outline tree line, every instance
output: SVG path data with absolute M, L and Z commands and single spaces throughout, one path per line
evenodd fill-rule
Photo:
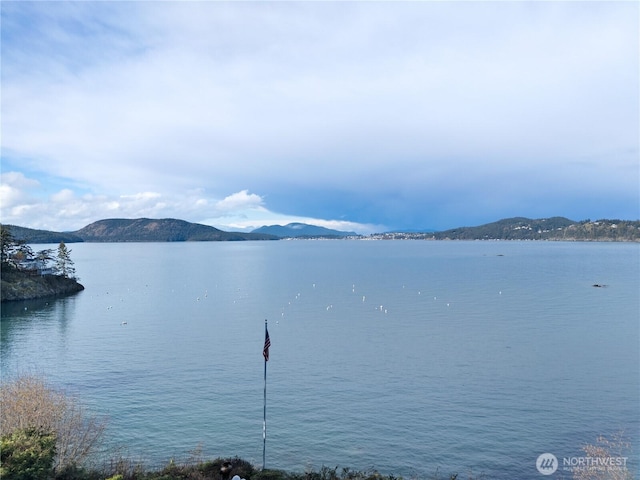
M 9 226 L 0 224 L 0 257 L 2 270 L 12 270 L 31 271 L 35 270 L 41 273 L 49 273 L 71 279 L 78 280 L 75 269 L 74 263 L 71 258 L 71 252 L 62 240 L 56 250 L 52 249 L 46 249 L 38 251 L 34 251 L 26 242 L 14 239 Z

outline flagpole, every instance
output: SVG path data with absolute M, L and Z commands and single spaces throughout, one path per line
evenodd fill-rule
M 267 319 L 265 319 L 265 342 L 263 350 L 264 362 L 264 390 L 263 413 L 263 456 L 262 469 L 265 470 L 266 448 L 266 403 L 267 395 L 266 397 L 267 385 L 267 372 L 268 350 L 270 344 L 267 327 Z

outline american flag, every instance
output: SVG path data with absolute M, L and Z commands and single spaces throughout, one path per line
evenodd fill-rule
M 265 361 L 269 361 L 269 348 L 271 344 L 269 334 L 267 329 L 265 327 L 265 341 L 263 350 L 263 354 Z

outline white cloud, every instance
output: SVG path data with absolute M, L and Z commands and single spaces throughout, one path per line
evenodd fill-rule
M 576 9 L 513 6 L 363 5 L 230 6 L 204 3 L 133 8 L 145 21 L 140 25 L 118 14 L 130 9 L 106 8 L 106 21 L 116 22 L 132 39 L 117 63 L 90 62 L 53 83 L 38 75 L 4 82 L 6 145 L 28 151 L 43 159 L 41 167 L 63 176 L 75 176 L 105 186 L 123 185 L 125 190 L 161 182 L 167 184 L 200 169 L 228 178 L 239 174 L 268 176 L 288 168 L 286 174 L 307 181 L 330 170 L 346 172 L 388 160 L 392 152 L 414 151 L 420 155 L 469 154 L 479 148 L 509 162 L 518 147 L 546 152 L 550 139 L 531 135 L 532 128 L 554 133 L 553 149 L 571 147 L 586 150 L 606 141 L 613 129 L 602 130 L 604 119 L 595 126 L 586 114 L 595 97 L 613 98 L 614 92 L 601 80 L 617 70 L 634 40 L 616 30 L 618 18 L 582 15 L 581 22 L 569 22 Z M 103 37 L 85 39 L 67 34 L 68 54 L 74 54 L 81 40 L 89 50 L 103 48 Z M 466 26 L 454 35 L 435 23 L 454 19 Z M 606 101 L 600 115 L 610 119 L 623 105 Z M 324 156 L 322 164 L 311 160 L 317 152 Z M 456 142 L 441 133 L 455 132 Z M 172 162 L 181 167 L 168 174 Z M 44 119 L 35 129 L 34 119 Z M 303 161 L 306 169 L 294 168 Z
M 215 204 L 216 208 L 220 213 L 224 213 L 247 209 L 254 209 L 263 206 L 263 199 L 258 195 L 249 193 L 247 189 L 242 191 L 235 193 L 224 198 L 223 200 L 219 201 Z
M 224 230 L 235 230 L 248 231 L 266 224 L 301 222 L 341 229 L 355 230 L 359 232 L 371 231 L 372 226 L 355 223 L 289 216 L 270 211 L 266 208 L 262 197 L 243 189 L 220 200 L 202 197 L 205 193 L 199 190 L 189 191 L 181 195 L 163 195 L 157 192 L 140 192 L 115 196 L 86 194 L 78 195 L 72 189 L 64 188 L 46 197 L 35 197 L 30 190 L 38 187 L 40 183 L 17 172 L 3 173 L 0 189 L 2 196 L 1 210 L 3 223 L 57 231 L 73 231 L 100 219 L 111 218 L 178 218 L 193 222 L 215 226 Z
M 9 3 L 3 7 L 3 157 L 28 160 L 30 171 L 79 185 L 96 196 L 76 199 L 90 204 L 94 213 L 157 215 L 207 219 L 244 209 L 257 216 L 267 199 L 287 195 L 286 191 L 316 192 L 313 199 L 303 194 L 279 205 L 321 204 L 337 191 L 349 193 L 360 206 L 374 199 L 395 208 L 378 209 L 383 224 L 402 214 L 420 219 L 427 200 L 459 194 L 455 186 L 465 182 L 476 200 L 502 189 L 490 172 L 500 172 L 500 183 L 515 184 L 532 172 L 548 181 L 538 190 L 580 188 L 585 192 L 597 188 L 637 198 L 637 185 L 631 185 L 629 170 L 615 165 L 632 163 L 638 176 L 638 5 L 631 3 L 568 2 L 178 2 Z M 319 216 L 358 220 L 362 210 L 343 202 L 344 212 Z M 24 207 L 29 204 L 3 182 L 1 196 Z M 587 173 L 575 162 L 587 156 L 595 159 Z M 506 204 L 510 199 L 504 195 L 495 200 Z
M 161 197 L 161 194 L 156 192 L 141 192 L 134 194 L 126 195 L 122 195 L 119 197 L 127 200 L 140 201 L 148 201 L 157 199 Z
M 71 202 L 76 201 L 76 197 L 73 191 L 69 189 L 64 189 L 56 193 L 51 196 L 51 202 L 58 204 L 67 204 Z
M 283 225 L 296 222 L 311 224 L 344 231 L 354 231 L 358 233 L 372 233 L 381 231 L 386 228 L 381 225 L 371 225 L 348 221 L 330 220 L 284 214 L 271 211 L 265 206 L 264 199 L 259 195 L 250 193 L 246 189 L 226 197 L 215 203 L 215 208 L 209 212 L 210 216 L 200 222 L 223 230 L 250 231 L 265 225 L 272 225 L 276 224 Z
M 21 204 L 28 202 L 28 194 L 25 192 L 30 189 L 36 188 L 40 185 L 36 180 L 30 179 L 20 172 L 8 172 L 0 174 L 0 204 L 4 210 L 11 210 L 15 208 L 20 208 Z
M 200 222 L 226 231 L 251 231 L 263 226 L 276 225 L 285 225 L 291 223 L 302 223 L 319 226 L 344 231 L 353 231 L 360 234 L 367 234 L 385 231 L 386 227 L 382 225 L 364 224 L 350 221 L 330 220 L 282 214 L 270 211 L 263 207 L 256 207 L 236 211 L 224 215 L 206 219 Z

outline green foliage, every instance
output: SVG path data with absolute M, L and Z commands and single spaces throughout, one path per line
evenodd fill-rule
M 57 255 L 56 261 L 55 270 L 57 274 L 67 278 L 76 279 L 74 263 L 71 259 L 70 255 L 71 251 L 66 246 L 64 242 L 60 242 Z
M 381 474 L 375 470 L 368 470 L 362 471 L 345 468 L 323 466 L 318 470 L 308 470 L 304 472 L 291 472 L 274 469 L 268 469 L 262 470 L 253 466 L 250 462 L 236 458 L 221 458 L 204 462 L 180 464 L 171 459 L 167 465 L 159 470 L 145 470 L 139 464 L 134 468 L 117 471 L 113 469 L 114 465 L 118 465 L 122 462 L 122 458 L 99 471 L 88 469 L 78 466 L 71 466 L 56 472 L 51 477 L 5 477 L 14 478 L 40 480 L 40 478 L 50 478 L 54 480 L 230 480 L 236 475 L 245 480 L 403 480 L 402 477 Z M 421 478 L 428 480 L 456 480 L 459 475 L 442 476 L 437 474 Z M 487 476 L 470 474 L 464 478 L 470 480 L 486 480 Z M 4 473 L 0 477 L 4 480 Z
M 8 226 L 0 224 L 0 258 L 1 264 L 3 269 L 11 264 L 11 260 L 14 252 L 18 245 L 14 238 L 10 228 Z
M 202 463 L 197 466 L 197 470 L 206 478 L 225 479 L 230 479 L 235 475 L 248 480 L 252 478 L 256 472 L 252 464 L 244 460 L 237 457 L 232 458 L 219 458 L 213 461 Z
M 69 232 L 58 232 L 28 228 L 15 225 L 3 225 L 10 229 L 13 237 L 16 240 L 23 243 L 36 244 L 57 244 L 61 241 L 68 243 L 82 242 L 81 238 Z
M 348 468 L 343 468 L 339 471 L 337 466 L 333 468 L 324 466 L 318 471 L 306 471 L 303 476 L 292 477 L 292 480 L 346 480 L 399 480 L 398 478 L 392 475 L 383 475 L 375 470 L 362 471 L 352 470 Z
M 38 251 L 36 255 L 37 260 L 38 260 L 44 264 L 46 264 L 49 262 L 54 260 L 53 251 L 52 249 L 43 249 L 45 250 Z
M 0 476 L 3 480 L 45 480 L 52 476 L 54 459 L 56 451 L 56 436 L 52 433 L 33 428 L 15 431 L 2 437 L 0 448 L 0 457 L 1 461 Z
M 95 222 L 73 233 L 86 242 L 145 242 L 149 241 L 158 242 L 205 241 L 231 241 L 276 239 L 277 237 L 261 234 L 230 232 L 225 232 L 210 226 L 188 222 L 176 219 L 156 219 L 140 218 L 138 219 L 106 219 Z
M 293 480 L 295 474 L 289 474 L 286 472 L 279 470 L 264 469 L 264 470 L 257 471 L 255 475 L 253 476 L 251 480 Z
M 53 469 L 57 474 L 66 473 L 61 478 L 73 479 L 79 477 L 79 472 L 74 470 L 81 466 L 97 448 L 106 425 L 102 422 L 86 413 L 78 401 L 69 395 L 51 387 L 41 378 L 34 376 L 22 376 L 2 384 L 0 391 L 0 431 L 8 435 L 17 434 L 24 431 L 31 432 L 52 432 L 55 446 L 55 454 L 53 458 Z
M 70 258 L 70 252 L 62 242 L 58 250 L 58 257 L 54 259 L 53 250 L 47 249 L 36 252 L 27 244 L 25 240 L 18 240 L 13 234 L 13 230 L 10 226 L 0 224 L 0 255 L 1 265 L 3 273 L 8 272 L 15 269 L 27 271 L 43 271 L 49 268 L 49 263 L 56 260 L 56 269 L 64 276 L 68 278 L 75 278 L 75 270 L 73 267 L 73 263 Z

